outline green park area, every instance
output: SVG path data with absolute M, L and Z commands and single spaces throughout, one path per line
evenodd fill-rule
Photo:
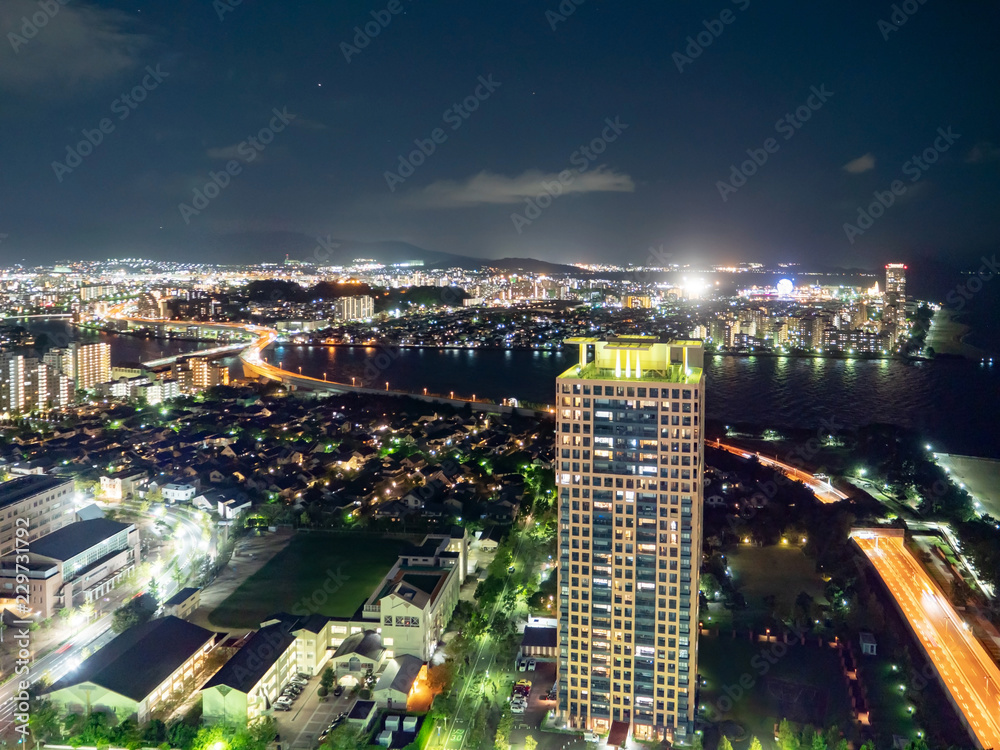
M 210 616 L 211 623 L 221 627 L 255 627 L 268 615 L 282 611 L 297 614 L 315 613 L 335 617 L 348 617 L 357 610 L 396 561 L 399 553 L 409 543 L 400 539 L 387 539 L 363 534 L 305 535 L 300 534 L 258 571 L 241 584 Z
M 800 728 L 810 725 L 824 730 L 835 725 L 848 733 L 853 728 L 846 679 L 841 671 L 837 650 L 818 647 L 813 639 L 809 645 L 775 642 L 751 642 L 745 637 L 733 639 L 723 636 L 702 639 L 699 645 L 699 670 L 704 681 L 699 700 L 699 712 L 709 723 L 704 747 L 714 747 L 720 731 L 726 734 L 738 750 L 748 747 L 751 736 L 757 736 L 765 747 L 773 747 L 774 726 L 783 718 Z
M 825 581 L 816 573 L 814 561 L 805 555 L 800 546 L 791 543 L 765 547 L 742 545 L 726 558 L 732 573 L 734 584 L 745 599 L 746 609 L 734 613 L 737 627 L 765 628 L 775 619 L 791 621 L 800 595 L 804 593 L 820 606 L 828 604 L 824 595 Z

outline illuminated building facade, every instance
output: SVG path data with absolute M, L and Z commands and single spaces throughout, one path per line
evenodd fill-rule
M 661 341 L 654 337 L 637 336 L 611 339 L 571 338 L 566 343 L 580 346 L 580 361 L 557 379 L 556 473 L 559 513 L 559 710 L 570 726 L 602 732 L 630 727 L 635 739 L 683 738 L 693 732 L 697 681 L 698 583 L 701 556 L 703 489 L 704 352 L 700 341 Z
M 906 265 L 901 263 L 886 264 L 886 280 L 885 303 L 883 311 L 883 323 L 889 330 L 894 341 L 898 339 L 906 328 L 906 314 L 905 310 L 906 298 Z

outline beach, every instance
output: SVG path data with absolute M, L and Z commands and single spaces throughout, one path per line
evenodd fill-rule
M 972 360 L 979 360 L 984 356 L 985 351 L 963 341 L 971 330 L 971 327 L 956 320 L 956 313 L 943 307 L 936 311 L 932 318 L 930 327 L 926 336 L 925 347 L 933 348 L 935 354 L 959 356 Z

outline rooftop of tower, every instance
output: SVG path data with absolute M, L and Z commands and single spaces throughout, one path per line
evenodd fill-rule
M 587 337 L 577 337 L 566 339 L 565 344 L 577 344 L 580 348 L 580 361 L 558 377 L 561 379 L 662 382 L 697 385 L 702 379 L 704 353 L 701 340 L 665 340 L 655 336 L 622 336 L 603 339 Z M 592 346 L 594 356 L 590 362 L 589 353 Z

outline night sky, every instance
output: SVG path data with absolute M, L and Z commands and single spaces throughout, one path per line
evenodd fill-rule
M 188 0 L 128 3 L 45 0 L 0 0 L 0 261 L 37 263 L 73 258 L 142 257 L 234 263 L 308 256 L 318 236 L 358 242 L 401 241 L 434 251 L 488 258 L 531 257 L 560 262 L 647 262 L 654 246 L 659 259 L 709 261 L 764 260 L 875 267 L 890 259 L 932 255 L 942 260 L 974 258 L 1000 245 L 1000 48 L 998 3 L 927 1 L 891 2 L 673 2 L 377 0 L 373 2 Z M 889 206 L 858 219 L 878 191 Z

